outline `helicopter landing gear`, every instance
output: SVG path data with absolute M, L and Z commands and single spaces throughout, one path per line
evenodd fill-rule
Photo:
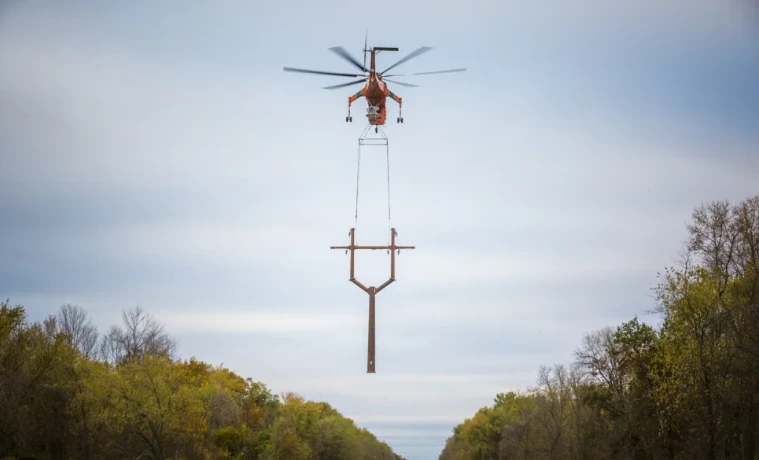
M 398 117 L 397 119 L 397 123 L 403 123 L 403 117 Z
M 346 120 L 344 121 L 348 122 L 352 122 L 352 116 L 346 116 Z
M 375 133 L 378 133 L 378 128 L 379 127 L 375 126 Z
M 402 111 L 402 107 L 399 103 L 399 115 L 397 119 L 397 123 L 403 123 Z

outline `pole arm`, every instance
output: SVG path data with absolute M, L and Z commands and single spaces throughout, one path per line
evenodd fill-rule
M 395 281 L 395 261 L 396 251 L 403 249 L 408 249 L 413 250 L 416 246 L 398 246 L 394 243 L 397 232 L 395 228 L 391 228 L 391 243 L 389 246 L 369 245 L 360 246 L 355 244 L 355 228 L 351 228 L 349 232 L 350 240 L 350 245 L 346 246 L 330 246 L 330 249 L 338 249 L 350 251 L 350 276 L 349 280 L 367 293 L 372 294 L 371 290 L 374 289 L 374 294 L 378 293 Z M 389 250 L 391 258 L 390 269 L 390 278 L 384 283 L 377 288 L 368 287 L 355 279 L 355 249 L 380 250 Z
M 378 250 L 401 249 L 411 249 L 411 250 L 415 249 L 415 246 L 396 246 L 390 245 L 392 246 L 331 246 L 330 249 L 345 249 L 350 250 L 359 249 Z

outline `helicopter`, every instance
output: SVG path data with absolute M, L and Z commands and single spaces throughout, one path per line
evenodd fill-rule
M 402 108 L 402 98 L 389 89 L 387 82 L 408 87 L 418 87 L 418 85 L 391 80 L 387 77 L 413 76 L 444 73 L 461 72 L 467 69 L 463 68 L 406 74 L 388 74 L 386 73 L 399 65 L 427 52 L 433 48 L 425 46 L 416 49 L 381 72 L 376 72 L 376 55 L 384 51 L 393 52 L 399 51 L 398 47 L 377 47 L 367 48 L 368 33 L 363 50 L 363 64 L 353 57 L 341 45 L 328 49 L 333 52 L 358 69 L 362 73 L 333 72 L 286 67 L 283 71 L 346 77 L 362 77 L 357 80 L 331 86 L 323 87 L 323 89 L 333 90 L 366 82 L 362 89 L 348 97 L 348 114 L 345 119 L 346 123 L 353 121 L 350 111 L 351 104 L 361 97 L 365 97 L 368 104 L 366 116 L 370 125 L 374 125 L 377 133 L 378 127 L 385 124 L 387 115 L 385 102 L 388 97 L 397 102 L 399 106 L 399 112 L 396 123 L 403 123 Z M 370 57 L 370 68 L 366 67 L 367 53 Z

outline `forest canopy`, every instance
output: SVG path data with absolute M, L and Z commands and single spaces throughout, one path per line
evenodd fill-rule
M 757 460 L 759 403 L 759 195 L 732 206 L 728 201 L 713 202 L 694 209 L 681 264 L 659 273 L 660 281 L 654 289 L 661 326 L 655 328 L 634 318 L 618 326 L 589 333 L 582 339 L 571 364 L 539 367 L 537 385 L 528 391 L 497 394 L 491 406 L 484 407 L 455 427 L 438 459 L 442 460 L 603 459 L 730 459 Z
M 101 337 L 82 307 L 66 304 L 41 323 L 28 322 L 24 306 L 0 302 L 0 459 L 123 459 L 166 460 L 171 459 L 300 460 L 323 459 L 403 459 L 366 429 L 360 428 L 326 402 L 308 401 L 293 392 L 276 396 L 263 383 L 244 378 L 221 366 L 213 366 L 195 359 L 179 360 L 175 356 L 177 343 L 153 317 L 138 307 L 123 312 L 122 324 L 113 326 Z

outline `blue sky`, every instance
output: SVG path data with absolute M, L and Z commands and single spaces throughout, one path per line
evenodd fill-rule
M 296 391 L 309 398 L 327 400 L 410 459 L 436 459 L 452 427 L 501 392 L 533 385 L 539 365 L 568 362 L 583 333 L 638 316 L 649 322 L 656 272 L 674 263 L 693 207 L 713 199 L 739 200 L 759 192 L 759 8 L 745 1 L 637 2 L 633 5 L 577 0 L 570 2 L 382 2 L 159 2 L 4 2 L 0 9 L 0 243 L 0 296 L 26 305 L 32 319 L 41 319 L 66 301 L 87 307 L 101 331 L 118 320 L 121 309 L 141 304 L 180 339 L 179 354 L 227 365 L 239 373 L 267 383 L 275 391 Z M 400 47 L 400 53 L 379 55 L 380 68 L 423 44 L 436 49 L 397 68 L 407 73 L 467 66 L 466 73 L 405 78 L 420 88 L 390 87 L 404 99 L 404 125 L 388 124 L 391 160 L 392 223 L 399 231 L 398 243 L 418 246 L 398 258 L 397 281 L 377 298 L 377 375 L 365 375 L 367 296 L 348 282 L 348 257 L 328 246 L 345 244 L 354 221 L 356 147 L 365 101 L 354 106 L 354 124 L 345 124 L 346 100 L 354 89 L 321 90 L 344 79 L 283 73 L 283 65 L 341 71 L 351 68 L 326 49 L 341 44 L 358 57 L 367 28 L 371 45 Z M 387 242 L 385 158 L 375 150 L 363 155 L 357 238 L 367 244 Z M 378 285 L 388 275 L 386 254 L 359 254 L 359 278 Z M 398 107 L 389 101 L 390 122 Z

